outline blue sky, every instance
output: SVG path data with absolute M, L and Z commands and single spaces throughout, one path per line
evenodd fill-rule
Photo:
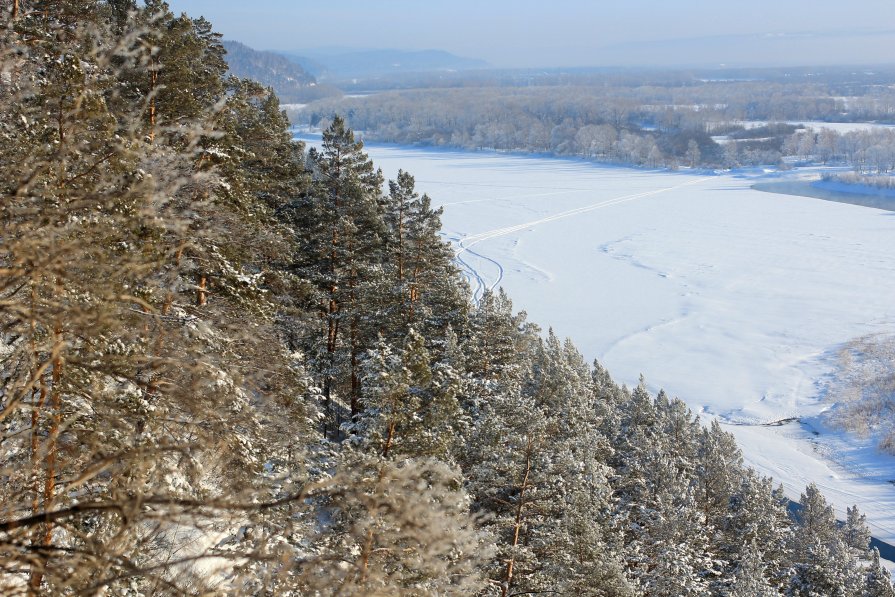
M 749 0 L 550 0 L 314 0 L 169 0 L 173 11 L 206 16 L 227 38 L 238 40 L 258 49 L 297 50 L 330 46 L 353 48 L 443 49 L 465 56 L 485 59 L 495 66 L 588 66 L 592 65 L 677 62 L 706 64 L 724 61 L 760 64 L 895 63 L 895 0 Z

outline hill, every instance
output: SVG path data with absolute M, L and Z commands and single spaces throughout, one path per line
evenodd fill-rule
M 283 56 L 271 52 L 255 50 L 237 41 L 223 41 L 223 45 L 227 52 L 225 58 L 231 74 L 239 77 L 252 79 L 273 88 L 283 103 L 303 102 L 340 93 L 332 87 L 318 85 L 316 79 L 297 63 Z

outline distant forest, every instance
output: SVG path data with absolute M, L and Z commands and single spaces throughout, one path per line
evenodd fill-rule
M 294 123 L 312 126 L 325 125 L 334 113 L 343 114 L 352 127 L 363 132 L 366 139 L 384 142 L 571 155 L 597 160 L 653 167 L 697 167 L 718 168 L 789 163 L 798 160 L 848 165 L 863 173 L 889 173 L 895 162 L 895 133 L 885 130 L 839 133 L 816 124 L 811 131 L 797 125 L 805 121 L 891 123 L 895 118 L 895 89 L 879 82 L 888 75 L 832 72 L 826 76 L 798 76 L 792 82 L 774 72 L 758 79 L 704 80 L 686 74 L 657 76 L 649 74 L 602 75 L 582 74 L 486 77 L 482 72 L 447 79 L 421 76 L 396 80 L 394 86 L 417 83 L 428 88 L 383 90 L 366 96 L 323 100 L 289 114 Z

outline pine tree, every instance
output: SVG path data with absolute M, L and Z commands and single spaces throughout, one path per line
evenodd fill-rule
M 229 77 L 227 81 L 227 97 L 223 108 L 216 116 L 215 128 L 226 134 L 202 137 L 199 161 L 204 170 L 214 169 L 226 182 L 218 193 L 249 218 L 279 217 L 288 222 L 287 207 L 292 199 L 307 191 L 310 182 L 303 163 L 304 144 L 293 142 L 288 131 L 289 122 L 279 107 L 279 102 L 271 90 L 251 81 Z
M 499 289 L 497 293 L 486 292 L 479 302 L 475 311 L 471 314 L 469 335 L 462 348 L 467 359 L 468 371 L 485 385 L 490 381 L 517 379 L 524 368 L 522 357 L 525 351 L 524 345 L 526 337 L 537 330 L 532 325 L 525 322 L 526 315 L 523 311 L 515 315 L 512 311 L 512 302 L 503 290 Z
M 766 576 L 773 587 L 780 588 L 787 583 L 792 561 L 790 546 L 792 538 L 791 520 L 787 508 L 789 501 L 785 495 L 782 486 L 774 489 L 770 478 L 760 477 L 750 468 L 741 475 L 738 489 L 731 498 L 727 522 L 723 526 L 723 540 L 725 544 L 721 546 L 721 553 L 726 554 L 729 561 L 735 563 L 746 557 L 745 550 L 751 543 L 761 547 L 762 560 L 766 569 Z
M 857 557 L 866 557 L 869 552 L 869 548 L 871 536 L 870 531 L 866 523 L 866 516 L 859 512 L 857 505 L 847 508 L 847 516 L 842 532 L 843 539 L 846 545 L 851 548 Z
M 256 282 L 232 292 L 224 284 L 197 309 L 190 262 L 217 260 L 237 280 L 245 276 L 244 264 L 264 261 L 243 246 L 222 256 L 218 235 L 224 232 L 236 241 L 259 229 L 202 199 L 196 190 L 212 193 L 219 174 L 196 172 L 194 148 L 204 133 L 214 134 L 211 106 L 205 106 L 175 135 L 146 142 L 143 99 L 121 91 L 136 73 L 149 74 L 141 43 L 147 29 L 113 30 L 72 18 L 74 1 L 37 18 L 32 10 L 21 21 L 27 32 L 7 31 L 4 47 L 28 47 L 7 65 L 23 76 L 0 92 L 4 129 L 2 176 L 9 201 L 0 212 L 4 241 L 0 254 L 0 318 L 4 376 L 0 393 L 2 470 L 16 471 L 0 488 L 3 569 L 26 569 L 31 590 L 52 593 L 118 591 L 166 582 L 175 592 L 188 585 L 203 591 L 210 579 L 195 576 L 181 561 L 208 558 L 207 535 L 256 516 L 254 508 L 237 507 L 244 492 L 258 490 L 249 501 L 263 502 L 276 492 L 256 475 L 288 443 L 301 443 L 275 433 L 260 442 L 264 428 L 286 427 L 301 437 L 305 410 L 298 400 L 307 383 L 301 367 L 278 342 L 270 304 Z M 189 58 L 194 68 L 216 71 L 200 44 Z M 191 533 L 205 537 L 199 546 L 189 547 Z M 27 35 L 32 44 L 20 44 L 17 35 Z M 100 4 L 97 21 L 108 15 Z
M 410 269 L 409 258 L 413 251 L 408 238 L 411 202 L 420 198 L 414 189 L 414 178 L 404 171 L 399 171 L 397 178 L 389 181 L 389 192 L 386 205 L 385 220 L 390 230 L 390 258 L 394 271 L 393 307 L 398 309 L 392 316 L 400 326 L 398 330 L 411 323 L 411 306 L 413 297 L 409 288 Z
M 361 417 L 360 434 L 369 439 L 374 438 L 383 457 L 431 457 L 453 464 L 455 453 L 460 443 L 460 430 L 467 423 L 461 411 L 458 400 L 463 386 L 460 376 L 451 364 L 449 353 L 443 360 L 435 361 L 425 346 L 424 338 L 411 328 L 401 348 L 394 356 L 389 357 L 391 350 L 383 341 L 366 362 L 364 411 Z
M 601 421 L 590 383 L 591 375 L 583 359 L 570 341 L 561 343 L 551 329 L 545 342 L 540 344 L 532 369 L 531 389 L 548 414 L 549 433 L 553 436 L 553 493 L 560 504 L 554 513 L 555 521 L 550 528 L 542 530 L 542 559 L 554 578 L 560 580 L 556 585 L 562 594 L 597 595 L 633 595 L 633 589 L 625 578 L 620 550 L 615 537 L 608 533 L 609 523 L 606 515 L 611 501 L 610 470 L 604 462 L 610 451 L 608 443 L 598 430 Z
M 735 574 L 735 563 L 745 556 L 743 550 L 747 548 L 743 535 L 745 529 L 733 523 L 736 514 L 735 505 L 742 497 L 740 493 L 743 474 L 742 457 L 732 435 L 722 430 L 716 419 L 709 428 L 700 430 L 699 447 L 696 458 L 697 500 L 710 528 L 715 530 L 709 538 L 711 544 L 710 551 L 717 560 L 726 562 L 716 583 L 724 586 Z M 773 515 L 774 509 L 760 512 L 761 517 Z M 763 502 L 768 500 L 763 496 L 758 496 Z
M 874 547 L 871 552 L 871 563 L 866 572 L 865 583 L 863 592 L 861 593 L 862 597 L 895 597 L 895 588 L 893 588 L 891 575 L 887 569 L 881 565 L 880 560 L 879 551 Z
M 700 481 L 699 499 L 708 518 L 719 525 L 727 514 L 731 498 L 735 495 L 739 487 L 739 473 L 742 469 L 742 456 L 731 434 L 724 432 L 717 420 L 713 420 L 708 429 L 702 429 L 697 469 Z
M 816 537 L 814 543 L 803 546 L 803 556 L 801 561 L 795 565 L 786 595 L 803 596 L 847 596 L 859 594 L 865 581 L 864 575 L 842 541 L 837 538 L 829 544 L 823 544 Z
M 334 474 L 312 495 L 312 503 L 321 507 L 315 514 L 315 527 L 288 556 L 294 567 L 280 584 L 279 593 L 292 589 L 297 594 L 370 596 L 451 595 L 461 596 L 474 594 L 481 588 L 480 565 L 491 554 L 468 514 L 466 493 L 459 489 L 457 471 L 442 463 L 424 459 L 407 459 L 399 464 L 377 456 L 344 452 Z
M 815 543 L 830 545 L 838 538 L 838 530 L 833 510 L 815 484 L 811 483 L 807 487 L 805 492 L 801 496 L 799 502 L 799 509 L 797 513 L 800 531 L 798 541 L 801 546 L 812 548 Z
M 832 509 L 814 483 L 810 483 L 799 500 L 798 521 L 798 530 L 794 536 L 794 549 L 796 562 L 790 584 L 789 593 L 795 595 L 847 595 L 856 594 L 863 581 L 863 577 L 849 548 L 841 538 Z
M 406 302 L 406 318 L 409 323 L 421 322 L 427 327 L 442 329 L 447 325 L 458 327 L 462 325 L 467 301 L 461 296 L 465 289 L 459 286 L 458 272 L 453 263 L 453 253 L 448 244 L 440 238 L 442 208 L 432 209 L 430 198 L 425 194 L 418 198 L 413 196 L 408 206 L 406 226 Z M 412 189 L 413 179 L 410 183 Z
M 136 25 L 146 27 L 139 44 L 145 49 L 147 58 L 130 73 L 127 87 L 129 99 L 141 99 L 145 104 L 146 133 L 152 142 L 159 134 L 182 142 L 191 122 L 201 115 L 222 98 L 224 91 L 224 76 L 227 70 L 220 34 L 213 32 L 210 23 L 202 18 L 194 20 L 183 14 L 178 17 L 172 14 L 167 3 L 162 0 L 147 0 L 135 17 Z
M 735 570 L 732 586 L 726 594 L 730 597 L 777 597 L 780 593 L 769 584 L 766 577 L 766 570 L 761 553 L 755 542 L 751 542 L 742 550 L 742 557 Z
M 428 354 L 423 346 L 421 337 L 412 330 L 406 340 L 404 348 L 395 355 L 384 341 L 374 350 L 366 364 L 367 373 L 365 377 L 366 395 L 364 402 L 365 412 L 361 427 L 362 433 L 375 447 L 375 451 L 385 458 L 397 455 L 416 455 L 420 450 L 418 439 L 421 433 L 424 393 L 431 382 L 431 371 L 428 365 Z
M 441 356 L 432 367 L 432 387 L 429 401 L 426 408 L 423 421 L 425 438 L 424 442 L 430 455 L 446 462 L 455 463 L 459 462 L 459 454 L 463 448 L 462 438 L 471 423 L 461 407 L 460 402 L 465 387 L 462 375 L 464 369 L 456 337 L 450 325 L 446 331 L 445 338 L 442 343 Z
M 355 140 L 353 132 L 345 126 L 344 120 L 337 116 L 324 134 L 322 151 L 313 155 L 315 180 L 308 195 L 294 204 L 292 210 L 299 228 L 298 271 L 314 283 L 319 293 L 319 307 L 325 341 L 324 351 L 318 358 L 317 366 L 324 376 L 323 392 L 326 403 L 328 432 L 332 433 L 335 413 L 332 402 L 335 383 L 347 377 L 346 392 L 349 398 L 351 416 L 360 413 L 360 360 L 362 353 L 376 340 L 364 317 L 364 301 L 369 288 L 376 285 L 383 258 L 385 230 L 380 199 L 383 178 L 363 151 L 363 143 Z
M 505 312 L 502 317 L 492 312 L 486 321 L 496 329 L 502 328 L 524 348 L 515 357 L 515 364 L 492 362 L 480 375 L 480 388 L 489 398 L 478 403 L 482 409 L 471 432 L 465 465 L 476 510 L 488 516 L 486 527 L 495 537 L 497 557 L 487 568 L 493 594 L 508 595 L 534 591 L 552 591 L 562 594 L 623 595 L 632 593 L 623 573 L 615 541 L 603 533 L 607 526 L 604 516 L 609 498 L 608 469 L 597 459 L 607 449 L 596 430 L 598 425 L 588 369 L 571 345 L 562 345 L 551 333 L 546 343 L 527 334 L 527 327 L 512 325 L 521 320 Z M 480 339 L 486 344 L 489 339 L 504 340 L 499 336 L 493 335 Z M 488 301 L 479 310 L 493 308 Z
M 30 9 L 20 22 L 23 38 L 41 32 L 28 52 L 23 52 L 10 66 L 22 77 L 13 87 L 4 89 L 1 107 L 6 124 L 2 146 L 4 194 L 9 200 L 2 211 L 2 316 L 4 339 L 11 344 L 4 361 L 3 418 L 12 417 L 1 441 L 25 434 L 23 449 L 3 452 L 24 459 L 3 464 L 23 471 L 5 482 L 14 516 L 36 515 L 66 507 L 71 479 L 88 467 L 98 451 L 128 450 L 117 441 L 103 446 L 88 436 L 96 431 L 115 390 L 98 391 L 101 384 L 113 381 L 127 386 L 139 370 L 139 358 L 127 358 L 141 340 L 127 328 L 138 323 L 127 311 L 140 301 L 128 301 L 142 268 L 155 266 L 161 255 L 151 247 L 135 258 L 127 248 L 142 245 L 144 234 L 159 233 L 159 227 L 141 208 L 151 187 L 134 175 L 143 156 L 131 130 L 117 121 L 104 99 L 115 81 L 111 73 L 116 52 L 94 45 L 100 32 L 92 28 L 69 29 L 67 5 L 41 19 Z M 54 521 L 49 519 L 17 536 L 23 549 L 30 545 L 38 557 L 23 557 L 30 569 L 30 590 L 60 582 L 49 550 L 56 534 Z M 125 397 L 142 394 L 133 386 L 122 392 L 122 409 L 113 409 L 110 430 L 118 428 L 129 441 L 134 426 L 124 418 L 136 415 Z M 83 416 L 83 396 L 95 398 L 94 417 Z M 4 49 L 21 43 L 18 31 L 7 32 Z M 102 484 L 87 484 L 81 495 L 101 494 Z
M 660 453 L 631 463 L 630 475 L 644 483 L 643 491 L 624 494 L 621 503 L 622 522 L 630 529 L 630 545 L 626 553 L 630 575 L 647 593 L 658 595 L 710 595 L 709 582 L 716 573 L 709 550 L 709 538 L 712 532 L 696 503 L 694 492 L 686 477 L 669 457 Z

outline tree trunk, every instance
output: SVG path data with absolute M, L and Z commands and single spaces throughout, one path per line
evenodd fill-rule
M 198 287 L 196 305 L 198 306 L 202 306 L 206 305 L 207 301 L 207 278 L 205 275 L 201 275 Z
M 153 66 L 150 70 L 150 81 L 149 94 L 150 94 L 148 110 L 149 128 L 149 137 L 150 143 L 153 143 L 155 138 L 155 129 L 157 118 L 155 92 L 158 82 L 158 64 L 157 59 L 153 59 Z
M 527 441 L 525 470 L 520 488 L 519 499 L 517 506 L 516 513 L 512 546 L 514 550 L 518 546 L 521 528 L 523 523 L 524 494 L 528 486 L 528 480 L 530 475 L 533 444 L 532 436 L 529 436 Z M 508 597 L 510 589 L 512 585 L 515 560 L 515 556 L 511 556 L 507 562 L 507 566 L 505 576 L 505 581 L 502 585 L 501 597 Z
M 421 267 L 420 264 L 420 259 L 421 257 L 418 251 L 416 259 L 416 262 L 409 286 L 409 304 L 407 314 L 407 324 L 410 325 L 413 323 L 414 313 L 414 304 L 419 297 L 418 284 L 418 279 Z
M 323 436 L 327 437 L 328 426 L 332 416 L 332 407 L 331 396 L 333 381 L 333 371 L 335 363 L 335 355 L 338 333 L 338 324 L 337 313 L 340 308 L 337 298 L 338 285 L 336 281 L 336 274 L 337 248 L 339 243 L 338 224 L 334 223 L 331 230 L 329 273 L 331 277 L 329 288 L 329 300 L 325 310 L 327 321 L 327 369 L 324 376 L 323 390 L 325 414 L 323 422 Z M 337 217 L 339 209 L 338 187 L 334 190 L 333 197 L 334 210 Z
M 62 416 L 61 405 L 61 382 L 64 361 L 61 355 L 62 335 L 62 329 L 57 327 L 55 331 L 58 349 L 53 359 L 52 372 L 52 390 L 50 394 L 50 406 L 52 414 L 47 457 L 47 470 L 44 494 L 44 511 L 48 512 L 52 510 L 55 497 L 55 489 L 56 469 L 58 454 L 58 441 L 61 425 Z M 52 526 L 48 525 L 45 531 L 44 545 L 50 545 Z
M 51 417 L 46 458 L 46 469 L 43 496 L 43 512 L 48 512 L 52 510 L 55 498 L 55 486 L 58 451 L 58 439 L 60 431 L 62 418 L 61 405 L 61 382 L 63 366 L 62 349 L 63 338 L 61 328 L 57 325 L 54 331 L 56 338 L 52 358 L 52 388 L 50 392 L 50 399 Z M 46 555 L 39 567 L 32 566 L 29 582 L 29 592 L 34 595 L 39 595 L 47 559 Z M 37 527 L 39 536 L 35 544 L 45 547 L 51 545 L 53 528 L 53 523 L 48 522 Z M 32 503 L 32 509 L 37 513 L 39 492 L 35 491 Z M 46 395 L 46 385 L 42 380 L 41 385 L 41 406 Z M 34 454 L 36 450 L 36 437 L 32 436 L 32 449 Z M 36 411 L 32 416 L 32 424 L 38 423 Z
M 40 415 L 40 411 L 43 407 L 47 394 L 45 381 L 41 378 L 38 400 L 33 407 L 31 419 L 31 479 L 32 501 L 32 514 L 36 515 L 40 510 L 40 476 L 38 472 L 39 456 L 38 458 L 39 448 L 38 431 Z M 32 565 L 29 580 L 29 594 L 38 596 L 43 574 L 42 565 Z M 33 542 L 39 544 L 40 538 Z M 40 533 L 40 526 L 36 532 Z M 38 391 L 36 387 L 34 392 Z
M 389 422 L 386 440 L 384 445 L 382 457 L 387 459 L 394 440 L 395 433 L 396 427 L 396 423 L 393 418 Z
M 357 299 L 357 277 L 356 258 L 353 253 L 354 245 L 354 239 L 346 234 L 347 244 L 347 254 L 352 257 L 348 278 L 348 292 L 347 303 L 351 314 L 349 334 L 350 362 L 350 407 L 352 419 L 360 412 L 360 382 L 358 356 L 360 352 L 359 321 Z
M 173 304 L 175 294 L 173 291 L 169 290 L 167 294 L 161 310 L 161 315 L 164 316 L 168 315 Z M 185 249 L 185 243 L 183 243 L 179 246 L 175 256 L 175 266 L 179 268 L 182 260 L 183 253 Z
M 327 326 L 327 363 L 324 378 L 323 388 L 325 415 L 323 422 L 323 431 L 324 437 L 326 437 L 329 422 L 332 416 L 332 409 L 331 396 L 333 381 L 333 371 L 335 363 L 335 353 L 337 344 L 338 330 L 338 323 L 337 314 L 339 310 L 339 305 L 335 297 L 336 287 L 334 284 L 330 289 L 330 299 L 326 310 Z
M 374 536 L 372 526 L 368 531 L 361 557 L 361 566 L 359 582 L 363 584 L 366 580 L 370 555 L 371 555 Z
M 356 315 L 352 317 L 350 334 L 351 350 L 351 386 L 350 407 L 352 419 L 361 412 L 360 401 L 360 382 L 358 356 L 360 351 L 358 335 L 358 319 Z
M 404 277 L 404 217 L 405 207 L 402 193 L 398 216 L 398 253 L 397 257 L 398 265 L 398 289 L 401 303 L 402 311 L 404 311 L 403 307 L 405 298 Z M 405 323 L 409 320 L 406 310 L 404 313 Z
M 47 392 L 45 382 L 41 379 L 39 391 L 39 396 L 32 409 L 31 422 L 31 467 L 32 489 L 33 493 L 32 502 L 32 513 L 37 514 L 39 507 L 39 475 L 37 470 L 39 462 L 39 434 L 40 412 L 45 402 Z M 38 393 L 38 388 L 33 389 L 33 395 Z
M 36 343 L 37 325 L 34 316 L 36 308 L 36 299 L 37 293 L 33 278 L 31 284 L 30 349 L 32 360 L 32 366 L 30 378 L 30 383 L 34 383 L 39 379 L 39 386 L 32 389 L 31 438 L 30 444 L 31 452 L 31 488 L 33 493 L 32 506 L 32 514 L 36 514 L 39 507 L 39 498 L 38 451 L 39 447 L 38 432 L 40 413 L 46 398 L 46 387 L 41 372 L 42 366 L 38 366 L 39 358 Z

